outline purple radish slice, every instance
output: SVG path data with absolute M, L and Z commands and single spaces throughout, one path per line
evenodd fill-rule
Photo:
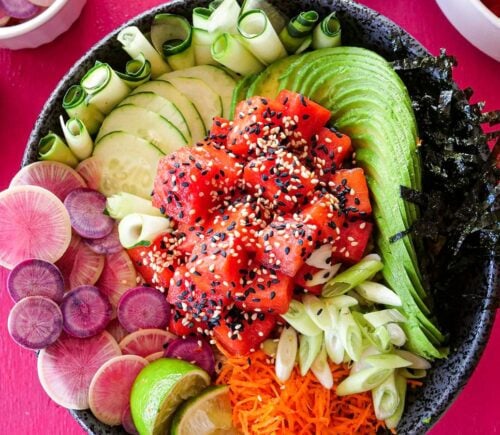
M 71 240 L 71 226 L 69 216 L 62 202 L 53 194 L 47 190 L 37 186 L 15 186 L 0 193 L 0 266 L 10 269 L 22 261 L 31 258 L 37 258 L 53 263 L 57 261 L 65 252 Z
M 164 351 L 158 351 L 160 352 L 156 352 L 145 357 L 145 358 L 148 362 L 152 362 L 156 360 L 164 357 Z
M 117 318 L 113 318 L 108 324 L 106 328 L 107 331 L 114 337 L 117 342 L 120 342 L 123 338 L 129 334 L 127 330 L 122 326 Z
M 16 303 L 10 312 L 8 319 L 8 331 L 15 342 L 21 346 L 33 350 L 37 350 L 42 349 L 54 343 L 59 337 L 62 331 L 63 325 L 63 317 L 59 306 L 51 299 L 41 296 L 29 296 Z
M 205 340 L 198 337 L 188 337 L 184 338 L 179 338 L 169 343 L 165 351 L 164 356 L 168 358 L 176 358 L 184 360 L 200 367 L 212 376 L 215 376 L 215 360 L 214 353 L 210 345 Z
M 27 0 L 0 0 L 0 7 L 2 7 L 9 16 L 20 19 L 27 19 L 31 18 L 37 14 L 40 10 L 38 7 Z
M 72 168 L 62 163 L 53 161 L 40 161 L 24 166 L 14 177 L 11 181 L 10 187 L 25 185 L 35 185 L 46 189 L 54 193 L 62 202 L 70 192 L 75 189 L 87 186 L 83 178 Z
M 35 5 L 46 8 L 53 4 L 55 0 L 28 0 Z
M 131 354 L 140 356 L 145 358 L 147 356 L 157 352 L 164 351 L 168 344 L 177 338 L 175 335 L 167 331 L 160 329 L 143 329 L 132 333 L 126 336 L 119 344 L 123 354 Z
M 122 295 L 118 303 L 117 314 L 119 320 L 121 324 L 127 331 L 132 332 L 142 329 L 154 328 L 163 329 L 168 325 L 170 316 L 170 306 L 166 299 L 165 295 L 157 289 L 150 287 L 137 287 L 128 290 Z
M 96 239 L 104 237 L 113 231 L 114 221 L 111 217 L 104 214 L 106 203 L 106 197 L 100 193 L 94 190 L 86 188 L 79 188 L 70 192 L 64 200 L 64 204 L 68 211 L 73 229 L 82 237 L 90 239 Z
M 89 408 L 88 397 L 89 388 L 94 375 L 105 362 L 121 354 L 118 344 L 108 332 L 104 331 L 100 334 L 86 339 L 75 338 L 63 333 L 56 342 L 39 353 L 37 366 L 39 379 L 42 386 L 51 399 L 59 405 L 70 409 L 81 410 Z
M 104 331 L 110 320 L 112 315 L 112 307 L 107 298 L 101 293 L 97 287 L 85 285 L 76 288 L 67 293 L 61 305 L 61 310 L 64 318 L 63 327 L 66 333 L 79 338 L 87 338 L 98 334 Z
M 111 233 L 106 236 L 102 238 L 96 239 L 83 239 L 83 242 L 95 253 L 104 255 L 117 253 L 123 249 L 123 247 L 120 242 L 118 232 L 118 226 L 119 225 L 115 224 Z
M 138 374 L 144 367 L 148 365 L 148 361 L 141 357 L 134 355 L 123 355 L 114 358 L 108 361 L 101 366 L 94 376 L 90 385 L 89 392 L 89 403 L 90 409 L 96 418 L 103 423 L 112 426 L 116 426 L 121 424 L 122 416 L 124 412 L 129 405 L 131 388 Z
M 64 282 L 63 277 L 59 269 L 54 264 L 38 259 L 28 259 L 15 266 L 9 274 L 7 280 L 7 288 L 12 299 L 16 302 L 28 296 L 44 296 L 58 303 L 62 301 L 64 294 Z
M 111 254 L 106 256 L 103 270 L 99 279 L 96 283 L 96 286 L 107 296 L 114 307 L 117 307 L 120 298 L 125 291 L 131 288 L 136 287 L 137 283 L 137 276 L 135 268 L 126 251 L 122 249 L 122 250 L 115 254 Z
M 125 409 L 122 415 L 121 419 L 121 423 L 126 433 L 130 435 L 139 435 L 134 422 L 132 418 L 130 409 L 130 405 L 128 405 Z
M 102 165 L 100 160 L 95 157 L 91 157 L 84 160 L 76 167 L 76 171 L 86 182 L 88 187 L 95 190 L 99 190 L 101 180 L 102 170 Z

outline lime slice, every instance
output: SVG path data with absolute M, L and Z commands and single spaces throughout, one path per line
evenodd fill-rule
M 190 435 L 195 434 L 199 435 L 230 434 L 238 434 L 232 424 L 232 411 L 229 396 L 229 386 L 213 386 L 206 389 L 199 395 L 190 399 L 183 404 L 176 413 L 172 422 L 171 435 Z
M 210 384 L 210 378 L 208 374 L 195 365 L 177 359 L 161 358 L 151 363 L 140 371 L 133 385 L 130 398 L 131 413 L 137 429 L 141 435 L 165 435 L 170 428 L 173 415 L 178 406 L 187 399 L 197 395 Z

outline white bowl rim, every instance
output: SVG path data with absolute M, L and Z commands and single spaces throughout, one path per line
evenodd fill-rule
M 22 35 L 31 31 L 39 27 L 44 24 L 57 14 L 62 8 L 69 0 L 55 0 L 49 7 L 42 12 L 36 16 L 22 23 L 11 26 L 0 27 L 0 39 L 8 39 L 16 37 Z
M 482 14 L 486 18 L 494 25 L 500 28 L 500 17 L 496 16 L 481 0 L 470 0 L 471 4 L 472 2 Z

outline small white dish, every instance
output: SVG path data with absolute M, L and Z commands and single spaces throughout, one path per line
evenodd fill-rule
M 14 50 L 26 48 L 34 48 L 52 41 L 58 36 L 66 31 L 76 20 L 80 14 L 87 0 L 55 0 L 53 4 L 41 13 L 28 21 L 12 26 L 0 27 L 0 48 L 6 48 Z

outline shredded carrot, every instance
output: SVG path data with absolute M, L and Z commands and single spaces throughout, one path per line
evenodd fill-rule
M 336 386 L 350 373 L 347 365 L 331 365 L 335 387 L 331 390 L 325 389 L 310 371 L 304 378 L 300 374 L 298 368 L 294 369 L 289 380 L 283 384 L 275 377 L 274 366 L 269 362 L 269 357 L 259 350 L 249 356 L 241 357 L 228 356 L 218 376 L 216 383 L 229 385 L 231 402 L 233 409 L 233 423 L 244 435 L 280 435 L 284 434 L 319 435 L 374 434 L 379 429 L 385 427 L 383 422 L 376 420 L 370 392 L 339 397 L 335 393 Z

